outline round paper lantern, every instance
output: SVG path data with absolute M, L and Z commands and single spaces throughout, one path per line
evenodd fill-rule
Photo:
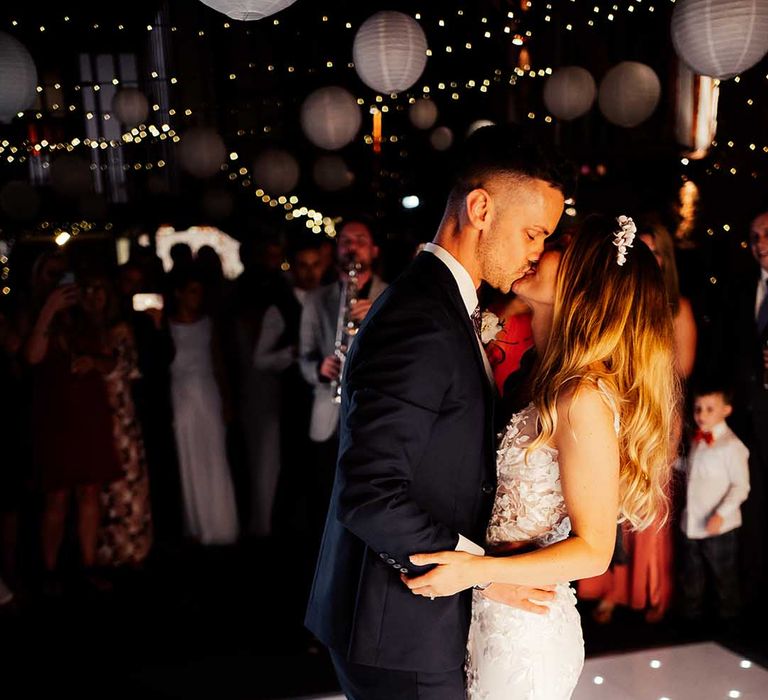
M 298 163 L 290 153 L 279 149 L 270 149 L 261 153 L 254 161 L 253 172 L 254 181 L 270 194 L 282 195 L 292 191 L 296 186 L 299 180 L 300 171 Z
M 544 89 L 543 98 L 548 111 L 560 120 L 567 121 L 581 117 L 591 109 L 597 93 L 595 81 L 590 73 L 586 69 L 576 66 L 570 66 L 557 69 L 547 80 Z
M 403 13 L 394 11 L 381 11 L 371 16 L 361 25 L 356 34 L 353 45 L 353 58 L 356 71 L 363 82 L 372 89 L 383 94 L 397 93 L 408 89 L 420 78 L 426 64 L 427 39 L 419 23 L 412 17 Z
M 126 88 L 116 93 L 112 102 L 112 111 L 126 127 L 131 128 L 137 125 L 145 122 L 149 113 L 149 103 L 146 97 L 142 92 L 135 88 Z
M 307 137 L 314 145 L 327 150 L 334 150 L 344 147 L 354 139 L 361 126 L 362 118 L 359 106 L 355 98 L 345 89 L 338 87 L 325 87 L 315 91 L 308 96 L 302 105 L 300 118 L 303 131 Z
M 435 129 L 430 136 L 430 142 L 434 149 L 440 151 L 444 151 L 449 149 L 453 142 L 453 133 L 449 127 L 442 126 Z
M 423 98 L 419 98 L 409 109 L 409 117 L 411 122 L 416 128 L 425 130 L 432 128 L 436 121 L 438 116 L 438 111 L 437 107 L 433 101 Z
M 322 155 L 315 163 L 313 169 L 313 178 L 316 184 L 322 189 L 328 191 L 337 191 L 345 188 L 351 185 L 354 181 L 355 177 L 341 157 L 336 155 Z
M 277 13 L 293 4 L 297 0 L 200 0 L 206 5 L 220 12 L 233 19 L 243 21 L 254 21 L 259 20 Z
M 678 55 L 695 73 L 721 79 L 728 79 L 748 69 L 761 60 L 768 50 L 768 0 L 678 0 L 672 13 L 671 30 L 673 45 Z
M 472 122 L 468 128 L 467 132 L 467 136 L 470 136 L 475 131 L 479 129 L 488 126 L 492 126 L 496 123 L 487 119 L 479 119 Z
M 13 37 L 0 31 L 0 122 L 8 123 L 20 112 L 31 106 L 36 96 L 37 72 L 33 59 L 25 47 Z
M 627 61 L 618 64 L 608 71 L 601 82 L 598 99 L 601 112 L 611 122 L 619 126 L 630 128 L 638 125 L 650 117 L 658 105 L 661 91 L 660 82 L 655 72 L 649 66 L 637 62 Z
M 202 127 L 192 127 L 185 132 L 180 143 L 179 156 L 181 165 L 187 172 L 196 177 L 205 178 L 215 175 L 220 169 L 226 158 L 226 150 L 223 140 L 213 129 Z

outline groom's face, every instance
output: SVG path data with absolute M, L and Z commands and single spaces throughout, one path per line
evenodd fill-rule
M 513 283 L 527 273 L 543 253 L 545 239 L 555 230 L 564 208 L 563 194 L 543 180 L 529 179 L 510 182 L 507 178 L 500 177 L 489 185 L 488 189 L 492 201 L 491 214 L 487 229 L 482 231 L 478 251 L 481 265 L 482 279 L 503 293 L 508 293 Z

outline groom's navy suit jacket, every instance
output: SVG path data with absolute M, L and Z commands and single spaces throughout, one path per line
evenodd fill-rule
M 412 576 L 429 570 L 409 564 L 409 554 L 455 549 L 460 534 L 482 544 L 495 492 L 495 439 L 493 425 L 493 389 L 485 373 L 478 341 L 453 275 L 438 258 L 422 252 L 397 281 L 375 302 L 356 338 L 345 367 L 340 430 L 340 449 L 333 492 L 306 618 L 306 626 L 326 645 L 354 663 L 407 671 L 442 672 L 460 667 L 464 660 L 471 605 L 471 592 L 433 600 L 412 594 L 400 579 L 401 572 Z

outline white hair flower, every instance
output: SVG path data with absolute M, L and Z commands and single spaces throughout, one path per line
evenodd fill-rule
M 637 229 L 632 218 L 622 215 L 617 218 L 619 226 L 619 230 L 614 233 L 614 239 L 613 244 L 618 247 L 617 256 L 617 265 L 623 266 L 627 258 L 628 249 L 633 247 L 633 242 L 637 233 Z

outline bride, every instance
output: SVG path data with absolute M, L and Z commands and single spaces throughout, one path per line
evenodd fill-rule
M 414 594 L 434 599 L 475 586 L 467 654 L 467 697 L 471 700 L 565 700 L 571 696 L 583 666 L 584 648 L 575 595 L 567 582 L 603 573 L 609 564 L 614 546 L 617 517 L 642 530 L 667 510 L 664 489 L 669 473 L 672 426 L 680 393 L 674 371 L 672 318 L 658 266 L 651 252 L 642 243 L 633 248 L 635 229 L 631 219 L 589 218 L 564 254 L 554 250 L 543 253 L 536 272 L 518 280 L 512 288 L 533 310 L 533 331 L 539 362 L 532 384 L 532 403 L 512 418 L 502 437 L 497 456 L 498 488 L 487 534 L 486 557 L 454 552 L 413 555 L 413 564 L 437 566 L 421 578 L 403 579 Z M 555 596 L 544 616 L 496 603 L 481 590 L 492 582 L 537 586 L 555 583 Z

